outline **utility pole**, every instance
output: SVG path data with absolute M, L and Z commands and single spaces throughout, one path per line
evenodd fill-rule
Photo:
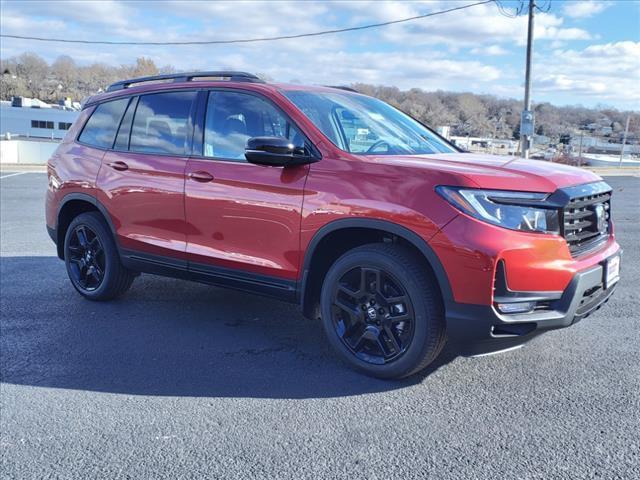
M 583 141 L 584 135 L 584 130 L 581 130 L 579 147 L 578 160 L 578 166 L 581 166 L 582 162 Z
M 625 130 L 624 132 L 620 155 L 619 166 L 620 167 L 622 166 L 624 151 L 629 129 L 630 118 L 630 114 L 627 116 Z
M 522 158 L 529 158 L 529 150 L 531 146 L 534 130 L 534 122 L 533 113 L 531 110 L 531 67 L 533 44 L 534 26 L 535 0 L 529 0 L 528 19 L 528 29 L 526 59 L 525 90 L 524 111 L 522 112 L 520 132 L 522 145 L 521 152 Z

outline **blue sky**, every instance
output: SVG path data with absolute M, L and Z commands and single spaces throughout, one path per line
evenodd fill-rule
M 466 91 L 518 98 L 523 95 L 526 16 L 512 18 L 502 15 L 494 2 L 444 15 L 376 29 L 301 39 L 238 45 L 195 46 L 104 46 L 49 43 L 3 38 L 0 47 L 2 59 L 31 50 L 51 61 L 61 54 L 70 55 L 81 64 L 102 62 L 114 65 L 133 63 L 138 56 L 150 57 L 159 65 L 171 64 L 180 70 L 230 68 L 267 74 L 276 81 L 321 84 L 345 84 L 360 82 L 437 90 Z M 274 2 L 146 1 L 3 1 L 0 27 L 4 34 L 46 36 L 78 39 L 146 41 L 224 39 L 286 35 L 388 21 L 473 3 L 477 0 L 440 0 L 417 2 L 358 1 L 352 2 Z M 556 104 L 610 105 L 622 109 L 640 109 L 640 2 L 629 0 L 552 0 L 549 12 L 537 14 L 534 65 L 534 102 L 549 101 Z M 502 0 L 507 10 L 519 6 L 520 0 Z M 550 0 L 538 0 L 544 9 Z

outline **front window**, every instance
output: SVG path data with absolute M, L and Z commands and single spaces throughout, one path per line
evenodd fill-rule
M 248 138 L 261 136 L 280 137 L 288 139 L 296 146 L 304 146 L 304 138 L 295 126 L 269 102 L 254 95 L 228 91 L 211 91 L 208 98 L 204 134 L 204 156 L 208 157 L 245 162 L 245 149 Z
M 455 149 L 428 129 L 405 114 L 382 101 L 362 95 L 342 92 L 285 91 L 285 95 L 292 102 L 340 149 L 355 154 L 373 154 L 380 155 L 454 153 Z

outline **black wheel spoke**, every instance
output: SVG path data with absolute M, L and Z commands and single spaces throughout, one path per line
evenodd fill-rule
M 392 328 L 388 326 L 384 326 L 384 332 L 386 336 L 390 341 L 393 347 L 393 352 L 399 352 L 401 348 L 401 347 L 399 343 L 396 338 Z
M 350 316 L 352 320 L 357 321 L 358 318 L 360 314 L 360 311 L 355 307 L 351 305 L 349 305 L 343 301 L 337 299 L 334 303 L 336 307 L 346 313 Z
M 406 302 L 407 301 L 407 297 L 405 295 L 401 295 L 399 296 L 385 297 L 385 300 L 390 304 L 402 304 Z
M 399 322 L 402 321 L 410 320 L 412 318 L 408 313 L 404 313 L 404 314 L 397 315 L 393 315 L 389 317 L 389 321 L 394 324 Z
M 94 263 L 94 270 L 100 278 L 104 275 L 104 273 L 101 267 L 96 263 L 95 265 Z
M 338 291 L 342 293 L 351 299 L 355 301 L 358 297 L 359 295 L 359 291 L 355 291 L 351 290 L 348 286 L 343 285 L 339 285 L 338 287 Z
M 85 249 L 89 246 L 89 242 L 87 238 L 86 229 L 84 226 L 79 226 L 76 231 L 76 235 L 78 239 L 80 245 Z
M 366 275 L 367 272 L 366 269 L 360 269 L 360 280 L 358 294 L 361 295 L 365 293 L 367 288 L 367 284 Z

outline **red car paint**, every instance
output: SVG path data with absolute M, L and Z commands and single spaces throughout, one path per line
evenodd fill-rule
M 166 156 L 100 150 L 79 144 L 76 139 L 94 106 L 85 109 L 49 162 L 46 219 L 51 231 L 58 227 L 60 205 L 68 194 L 83 193 L 95 198 L 107 211 L 120 248 L 167 257 L 177 262 L 207 264 L 294 281 L 299 288 L 303 288 L 305 255 L 319 230 L 337 220 L 354 218 L 379 220 L 403 227 L 423 239 L 435 253 L 445 271 L 455 303 L 492 306 L 497 262 L 504 261 L 509 289 L 521 291 L 563 291 L 577 272 L 602 262 L 620 249 L 612 232 L 604 245 L 583 256 L 573 257 L 563 236 L 514 231 L 485 223 L 458 211 L 434 191 L 440 185 L 552 193 L 560 188 L 599 181 L 600 177 L 588 171 L 546 162 L 464 153 L 411 156 L 366 156 L 350 154 L 334 146 L 309 119 L 282 94 L 288 89 L 321 90 L 325 87 L 306 87 L 255 83 L 199 81 L 196 87 L 250 91 L 264 96 L 286 113 L 322 154 L 322 161 L 308 165 L 281 168 L 192 157 Z M 98 101 L 158 90 L 158 85 L 145 85 L 100 95 Z M 162 90 L 194 88 L 193 82 L 162 85 Z M 211 174 L 213 181 L 202 183 L 192 176 Z M 116 162 L 125 162 L 129 169 L 119 172 Z

